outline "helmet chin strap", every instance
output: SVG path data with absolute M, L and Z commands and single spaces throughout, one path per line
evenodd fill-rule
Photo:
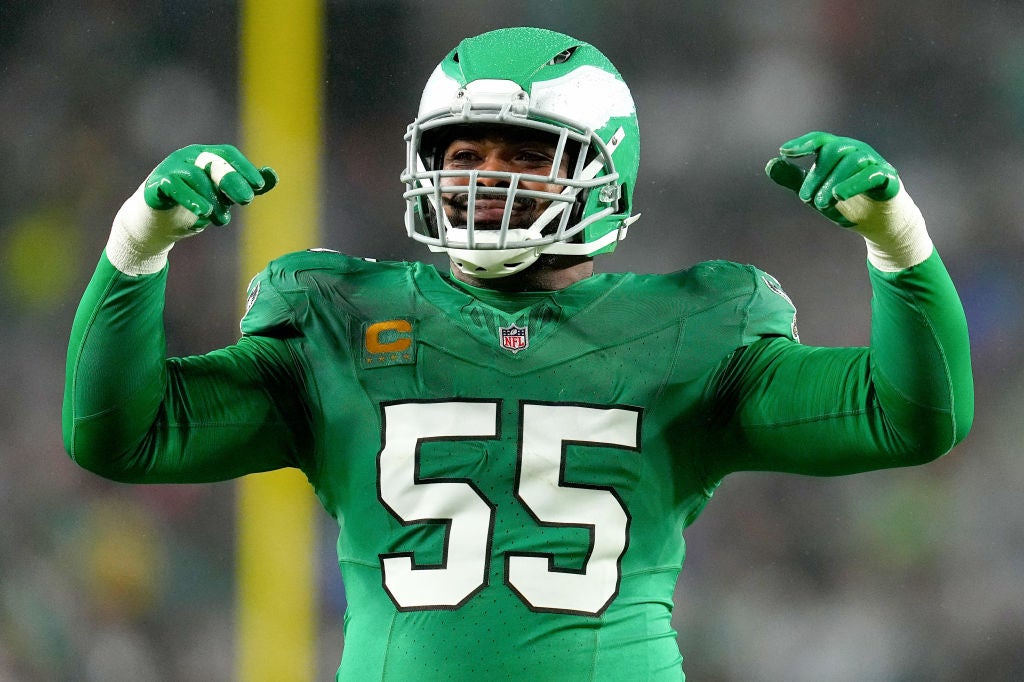
M 533 264 L 548 245 L 541 245 L 534 247 L 507 249 L 464 249 L 429 245 L 429 250 L 436 252 L 447 252 L 455 266 L 467 274 L 482 279 L 498 278 L 513 274 Z M 478 243 L 496 243 L 498 236 L 497 231 L 481 231 L 477 233 Z M 450 232 L 458 236 L 468 231 L 460 228 L 450 228 Z M 520 238 L 528 231 L 521 229 L 512 230 L 513 235 Z
M 533 264 L 541 255 L 543 247 L 519 249 L 471 250 L 466 249 L 438 248 L 439 251 L 447 251 L 454 265 L 466 274 L 481 279 L 494 279 L 512 275 L 525 269 Z

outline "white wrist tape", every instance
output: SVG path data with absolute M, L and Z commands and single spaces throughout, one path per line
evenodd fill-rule
M 919 264 L 931 255 L 933 247 L 924 219 L 919 209 L 905 190 L 901 182 L 899 191 L 892 199 L 885 201 L 875 201 L 862 194 L 837 203 L 838 210 L 855 225 L 852 229 L 862 235 L 866 242 L 869 262 L 881 271 L 894 272 Z
M 192 229 L 198 219 L 196 215 L 178 204 L 166 210 L 154 210 L 143 199 L 143 184 L 136 191 L 122 206 L 115 217 L 106 247 L 106 255 L 115 268 L 125 274 L 135 276 L 155 273 L 162 270 L 167 261 L 167 254 L 176 241 L 198 233 L 201 229 Z

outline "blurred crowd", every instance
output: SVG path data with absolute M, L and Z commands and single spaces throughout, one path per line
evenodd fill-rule
M 1024 4 L 1010 0 L 973 2 L 794 0 L 766 3 L 720 0 L 452 1 L 327 0 L 323 224 L 320 245 L 375 258 L 432 258 L 402 234 L 403 133 L 431 69 L 461 37 L 504 25 L 537 25 L 568 32 L 596 44 L 618 65 L 638 102 L 643 144 L 637 207 L 644 215 L 616 254 L 598 262 L 599 270 L 669 271 L 712 257 L 755 263 L 778 277 L 799 308 L 803 342 L 814 345 L 866 344 L 870 310 L 863 247 L 766 179 L 762 168 L 782 141 L 821 128 L 868 141 L 899 169 L 963 295 L 972 332 L 978 401 L 974 432 L 953 454 L 925 467 L 830 480 L 752 473 L 730 476 L 686 537 L 688 551 L 674 611 L 688 678 L 701 682 L 775 680 L 1024 680 L 1024 380 L 1021 345 L 1024 230 Z M 0 522 L 0 681 L 221 680 L 234 675 L 235 485 L 132 487 L 105 482 L 73 466 L 61 448 L 60 415 L 66 342 L 74 311 L 119 205 L 167 152 L 191 142 L 245 142 L 238 122 L 237 4 L 226 0 L 6 0 L 0 6 Z M 166 312 L 170 353 L 190 355 L 234 342 L 248 274 L 238 272 L 236 229 L 246 229 L 243 210 L 231 225 L 175 247 Z M 333 554 L 333 522 L 324 513 L 320 535 L 320 679 L 331 678 L 341 650 L 344 595 Z

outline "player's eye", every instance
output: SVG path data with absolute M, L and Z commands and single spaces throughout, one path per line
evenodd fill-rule
M 450 150 L 445 156 L 444 162 L 446 167 L 451 166 L 467 167 L 480 164 L 481 159 L 480 155 L 474 150 L 466 148 Z
M 522 150 L 517 155 L 516 160 L 520 163 L 529 167 L 538 168 L 543 167 L 550 168 L 554 160 L 554 155 L 545 151 L 533 150 Z
M 545 162 L 550 163 L 552 159 L 550 155 L 540 152 L 534 151 L 525 151 L 520 154 L 520 158 L 528 162 L 541 163 Z

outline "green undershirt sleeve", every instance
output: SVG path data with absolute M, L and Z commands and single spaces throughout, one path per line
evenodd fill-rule
M 721 375 L 714 390 L 707 468 L 709 477 L 717 480 L 731 471 L 766 470 L 816 475 L 839 475 L 926 462 L 943 455 L 966 436 L 973 420 L 974 396 L 967 326 L 962 304 L 939 256 L 935 252 L 923 263 L 896 273 L 884 273 L 868 265 L 873 293 L 871 343 L 869 348 L 820 348 L 803 346 L 783 338 L 765 338 L 735 353 Z
M 74 462 L 112 480 L 135 482 L 196 482 L 221 480 L 282 467 L 301 466 L 311 438 L 300 386 L 286 342 L 268 337 L 244 337 L 234 345 L 200 356 L 167 359 L 163 319 L 166 268 L 157 274 L 134 277 L 118 272 L 103 255 L 87 288 L 73 323 L 68 352 L 62 422 L 65 447 Z

